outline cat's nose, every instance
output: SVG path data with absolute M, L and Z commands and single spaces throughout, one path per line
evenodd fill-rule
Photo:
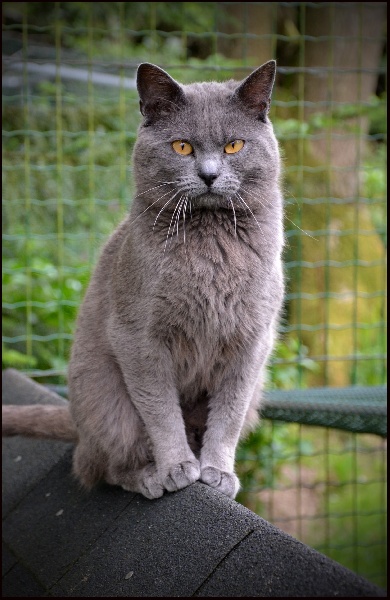
M 218 176 L 219 175 L 214 172 L 210 173 L 204 173 L 200 172 L 199 175 L 204 182 L 205 182 L 208 187 L 211 187 L 212 184 Z
M 218 162 L 210 159 L 201 163 L 198 167 L 198 174 L 201 179 L 205 182 L 209 188 L 217 178 L 219 174 Z

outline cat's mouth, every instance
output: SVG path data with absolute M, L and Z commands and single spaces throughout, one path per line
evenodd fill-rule
M 227 196 L 220 192 L 210 190 L 208 192 L 192 196 L 188 195 L 194 207 L 216 208 L 220 207 L 224 207 L 228 206 L 229 202 Z

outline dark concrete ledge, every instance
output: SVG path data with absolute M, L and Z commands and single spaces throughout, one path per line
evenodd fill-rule
M 291 597 L 368 597 L 387 596 L 384 591 L 294 539 L 240 505 L 200 483 L 153 501 L 117 488 L 102 486 L 91 493 L 83 492 L 70 474 L 72 448 L 57 442 L 26 440 L 17 437 L 4 440 L 3 469 L 5 510 L 3 524 L 3 597 L 153 597 L 230 596 Z M 30 403 L 45 398 L 47 402 L 60 401 L 53 394 L 12 370 L 7 370 L 3 377 L 3 401 L 10 403 Z

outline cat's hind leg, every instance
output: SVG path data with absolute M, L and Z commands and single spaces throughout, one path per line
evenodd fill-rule
M 74 453 L 73 472 L 85 488 L 90 488 L 99 481 L 103 480 L 112 485 L 118 485 L 129 491 L 140 493 L 149 498 L 158 498 L 166 491 L 175 491 L 183 488 L 199 478 L 199 466 L 197 461 L 184 460 L 177 464 L 168 464 L 165 469 L 157 469 L 151 443 L 144 424 L 131 399 L 118 366 L 110 356 L 95 353 L 95 363 L 86 370 L 83 366 L 83 355 L 77 346 L 69 370 L 72 419 L 77 424 L 79 443 Z
M 148 481 L 142 484 L 142 468 L 154 461 L 150 443 L 143 423 L 131 401 L 118 366 L 110 356 L 96 353 L 94 363 L 85 368 L 84 354 L 86 347 L 75 347 L 69 370 L 70 403 L 72 418 L 77 427 L 79 442 L 75 450 L 73 460 L 73 472 L 84 487 L 90 488 L 101 480 L 130 489 L 129 481 L 134 481 L 132 491 L 143 493 L 143 489 L 153 488 L 154 497 L 158 492 L 157 487 L 149 484 L 149 469 L 145 473 L 145 477 Z M 132 474 L 139 473 L 137 477 Z
M 90 441 L 83 439 L 83 441 L 79 442 L 76 447 L 73 456 L 72 472 L 84 488 L 88 490 L 92 489 L 96 484 L 104 479 L 104 477 L 107 465 L 107 458 L 104 452 L 103 452 Z
M 161 497 L 164 493 L 165 489 L 160 480 L 155 463 L 151 462 L 142 468 L 134 471 L 126 470 L 121 467 L 111 465 L 107 472 L 106 479 L 107 483 L 120 486 L 127 491 L 139 493 L 149 499 L 155 499 Z
M 84 487 L 90 489 L 98 482 L 104 480 L 107 484 L 119 486 L 127 491 L 140 493 L 150 499 L 161 497 L 164 492 L 164 488 L 160 481 L 155 464 L 152 462 L 147 463 L 144 467 L 134 470 L 134 464 L 142 464 L 146 459 L 142 456 L 138 457 L 138 462 L 133 452 L 127 463 L 114 461 L 111 456 L 111 460 L 97 447 L 90 442 L 87 444 L 85 440 L 76 447 L 73 459 L 73 472 Z

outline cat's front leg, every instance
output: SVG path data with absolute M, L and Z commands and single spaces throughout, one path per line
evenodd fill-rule
M 174 379 L 170 356 L 166 348 L 161 347 L 150 349 L 148 354 L 130 353 L 126 356 L 122 353 L 119 360 L 124 378 L 131 400 L 135 406 L 144 424 L 152 446 L 152 450 L 155 462 L 155 474 L 148 473 L 150 487 L 150 477 L 155 477 L 157 485 L 161 485 L 169 492 L 177 491 L 197 481 L 200 476 L 200 464 L 188 444 L 182 412 L 180 407 L 179 398 Z
M 207 484 L 228 496 L 234 499 L 240 488 L 239 480 L 234 471 L 235 452 L 250 404 L 255 393 L 259 392 L 257 383 L 260 379 L 252 374 L 247 367 L 241 371 L 232 369 L 211 396 L 209 402 L 209 412 L 207 422 L 207 429 L 204 435 L 200 459 L 201 469 L 201 481 Z
M 234 471 L 234 456 L 239 437 L 239 430 L 236 436 L 232 437 L 227 444 L 227 439 L 216 438 L 212 439 L 213 431 L 214 428 L 208 425 L 209 435 L 205 435 L 204 441 L 204 445 L 202 449 L 200 462 L 201 466 L 201 471 L 200 480 L 210 486 L 216 489 L 229 497 L 234 499 L 238 492 L 240 487 L 240 483 L 238 478 Z
M 157 485 L 161 484 L 166 491 L 173 492 L 184 488 L 198 480 L 200 476 L 200 464 L 188 445 L 183 419 L 178 399 L 174 393 L 166 392 L 156 396 L 150 388 L 140 395 L 133 393 L 132 398 L 143 420 L 152 443 L 152 449 L 155 461 L 155 471 L 153 475 L 149 474 L 149 485 L 154 482 L 150 481 L 153 477 Z
M 138 385 L 130 388 L 131 397 L 144 423 L 151 442 L 156 469 L 153 476 L 156 480 L 156 485 L 161 484 L 167 492 L 173 492 L 188 486 L 198 480 L 200 476 L 200 466 L 199 462 L 188 445 L 184 423 L 179 403 L 179 399 L 175 390 L 162 385 L 158 391 L 152 386 L 144 383 L 142 388 Z

